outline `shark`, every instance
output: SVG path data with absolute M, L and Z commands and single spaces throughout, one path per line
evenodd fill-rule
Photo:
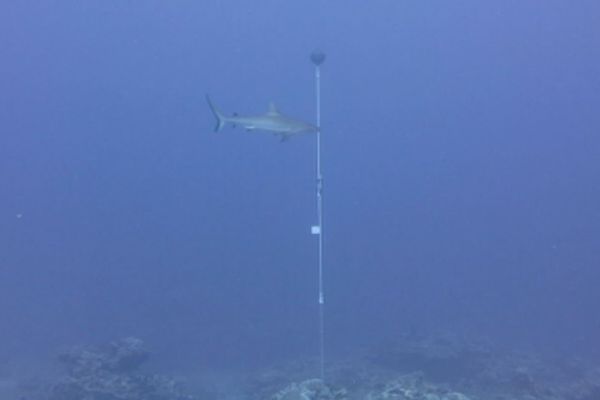
M 217 121 L 214 131 L 219 133 L 225 126 L 228 123 L 234 126 L 242 126 L 248 131 L 260 131 L 269 132 L 281 136 L 281 140 L 284 141 L 295 135 L 306 133 L 317 132 L 318 128 L 315 125 L 291 118 L 280 113 L 272 101 L 269 105 L 268 110 L 264 115 L 250 116 L 240 116 L 236 114 L 232 116 L 225 116 L 213 103 L 208 95 L 206 97 L 208 104 Z

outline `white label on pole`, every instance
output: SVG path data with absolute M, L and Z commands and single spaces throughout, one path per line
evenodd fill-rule
M 318 225 L 313 225 L 311 228 L 311 234 L 316 235 L 322 234 L 321 233 L 321 227 Z

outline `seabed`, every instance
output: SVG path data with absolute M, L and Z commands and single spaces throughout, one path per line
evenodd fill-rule
M 366 350 L 359 355 L 328 362 L 326 366 L 326 381 L 314 378 L 318 360 L 298 360 L 249 371 L 230 373 L 208 371 L 179 374 L 176 378 L 147 371 L 146 362 L 150 355 L 141 339 L 125 338 L 101 346 L 75 347 L 60 353 L 55 361 L 55 370 L 41 377 L 20 377 L 0 367 L 0 399 L 5 400 L 363 400 L 600 400 L 600 366 L 574 357 L 550 357 L 527 353 L 494 350 L 488 343 L 448 337 L 401 337 L 393 343 Z

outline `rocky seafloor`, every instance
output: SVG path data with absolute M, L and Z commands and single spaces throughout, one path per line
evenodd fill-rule
M 251 400 L 600 400 L 600 367 L 579 359 L 567 358 L 546 358 L 530 354 L 494 351 L 490 345 L 440 337 L 414 338 L 405 337 L 385 346 L 369 350 L 362 355 L 326 364 L 326 382 L 313 378 L 316 363 L 307 361 L 296 361 L 246 373 L 242 377 L 236 376 L 236 383 L 216 391 L 206 378 L 206 387 L 191 389 L 184 380 L 145 372 L 145 364 L 150 355 L 140 338 L 126 338 L 96 347 L 75 347 L 62 352 L 56 357 L 61 372 L 48 379 L 20 382 L 11 393 L 10 397 L 3 395 L 0 386 L 0 398 L 8 400 Z

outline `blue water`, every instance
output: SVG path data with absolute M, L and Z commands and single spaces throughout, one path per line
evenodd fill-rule
M 296 137 L 285 143 L 270 135 L 229 128 L 213 134 L 214 120 L 203 98 L 207 92 L 226 113 L 261 114 L 273 100 L 283 112 L 305 121 L 315 121 L 314 74 L 307 55 L 316 47 L 329 55 L 322 69 L 322 123 L 325 223 L 326 346 L 329 354 L 349 352 L 408 332 L 447 332 L 486 337 L 510 347 L 532 347 L 572 354 L 600 356 L 600 269 L 600 46 L 600 3 L 593 1 L 347 1 L 208 0 L 167 2 L 163 1 L 12 1 L 0 6 L 0 359 L 47 353 L 66 345 L 102 342 L 134 334 L 172 365 L 241 366 L 318 355 L 316 241 L 309 228 L 315 221 L 315 136 Z

